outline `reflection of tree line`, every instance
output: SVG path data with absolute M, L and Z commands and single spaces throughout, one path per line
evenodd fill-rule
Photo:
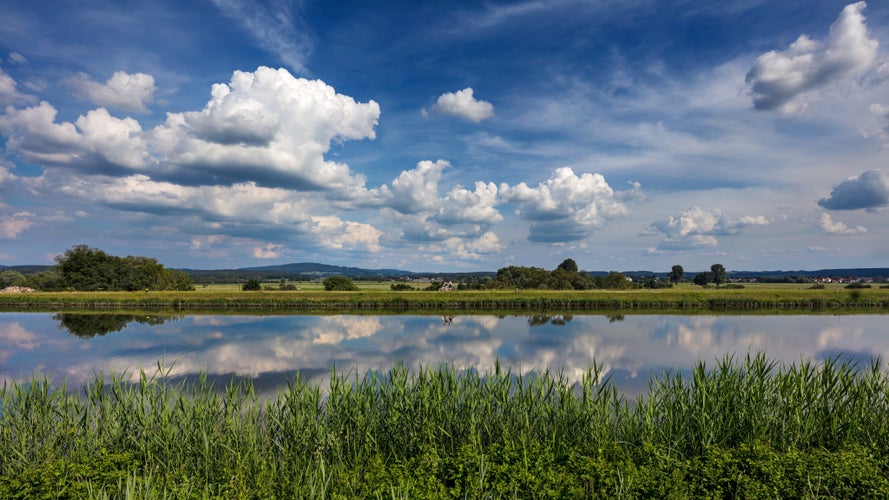
M 98 314 L 76 313 L 60 313 L 53 316 L 53 319 L 59 321 L 59 328 L 75 336 L 86 338 L 105 335 L 123 330 L 129 323 L 134 322 L 154 326 L 163 324 L 172 321 L 182 319 L 184 315 L 146 315 L 124 314 Z
M 550 324 L 557 326 L 563 326 L 573 320 L 574 315 L 533 315 L 528 317 L 528 324 L 531 326 L 540 326 Z

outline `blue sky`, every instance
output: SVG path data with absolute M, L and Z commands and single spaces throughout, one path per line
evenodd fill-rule
M 3 3 L 0 43 L 0 264 L 48 264 L 71 245 L 86 244 L 117 255 L 151 255 L 169 267 L 226 268 L 309 261 L 364 267 L 435 271 L 493 270 L 511 264 L 553 268 L 569 256 L 586 270 L 702 270 L 717 262 L 732 270 L 806 269 L 889 266 L 889 150 L 889 4 L 817 0 L 708 2 L 635 0 L 491 2 L 144 1 L 67 3 L 11 0 Z

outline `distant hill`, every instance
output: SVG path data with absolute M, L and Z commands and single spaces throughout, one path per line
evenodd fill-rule
M 412 276 L 416 274 L 408 271 L 393 269 L 370 269 L 340 266 L 317 263 L 291 263 L 278 265 L 232 269 L 201 270 L 189 269 L 181 269 L 193 278 L 194 283 L 215 283 L 243 281 L 252 278 L 257 278 L 262 280 L 283 279 L 300 281 L 321 278 L 338 275 L 359 279 L 377 279 Z
M 395 269 L 372 269 L 340 266 L 311 262 L 230 269 L 180 269 L 192 277 L 196 283 L 234 282 L 251 278 L 271 279 L 307 280 L 336 275 L 341 275 L 359 279 L 416 278 L 447 279 L 479 278 L 486 276 L 494 276 L 497 271 L 453 272 L 410 271 Z M 806 278 L 829 277 L 889 278 L 889 268 L 837 268 L 816 270 L 730 271 L 726 274 L 731 278 L 769 278 L 802 277 Z M 54 266 L 40 265 L 22 265 L 10 266 L 0 265 L 0 271 L 7 270 L 16 271 L 27 275 L 50 270 Z M 623 271 L 623 273 L 634 278 L 645 278 L 653 276 L 666 277 L 669 272 L 637 271 Z M 686 279 L 692 279 L 697 273 L 710 270 L 685 270 Z M 609 272 L 601 271 L 586 271 L 593 276 L 605 276 Z
M 360 277 L 389 276 L 402 276 L 416 274 L 409 271 L 394 269 L 368 269 L 353 267 L 347 267 L 317 263 L 291 263 L 289 264 L 255 267 L 242 268 L 238 270 L 247 271 L 272 272 L 291 274 L 340 275 Z
M 31 274 L 47 271 L 53 268 L 55 266 L 41 265 L 20 265 L 10 266 L 0 265 L 0 271 L 15 271 L 26 275 Z

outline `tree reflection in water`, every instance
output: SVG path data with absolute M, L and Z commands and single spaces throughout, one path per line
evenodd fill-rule
M 564 326 L 575 317 L 572 315 L 533 315 L 528 317 L 528 324 L 531 326 L 540 326 L 550 324 L 557 326 Z
M 70 334 L 83 338 L 89 338 L 123 330 L 129 323 L 134 322 L 153 326 L 163 324 L 172 321 L 182 319 L 183 315 L 152 315 L 118 314 L 76 313 L 60 313 L 54 315 L 53 319 L 59 322 L 59 329 L 66 331 Z

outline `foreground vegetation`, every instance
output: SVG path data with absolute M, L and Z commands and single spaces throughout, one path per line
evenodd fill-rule
M 313 289 L 290 291 L 238 291 L 236 286 L 204 288 L 189 292 L 45 292 L 21 294 L 0 294 L 0 311 L 112 310 L 208 312 L 247 311 L 278 313 L 301 312 L 348 311 L 384 312 L 419 311 L 430 313 L 441 311 L 532 311 L 549 310 L 572 311 L 676 311 L 685 313 L 697 311 L 740 311 L 810 312 L 883 311 L 889 309 L 889 288 L 849 289 L 838 286 L 813 289 L 803 285 L 750 285 L 742 289 L 703 287 L 685 284 L 663 289 L 555 291 L 539 290 L 493 290 L 452 292 L 398 291 L 386 290 L 387 284 L 375 288 L 359 283 L 359 291 L 349 292 L 324 291 L 320 285 Z
M 193 383 L 168 384 L 161 376 L 141 373 L 133 385 L 125 377 L 99 377 L 81 392 L 70 392 L 38 376 L 0 390 L 0 498 L 214 497 L 293 498 L 579 498 L 796 497 L 887 498 L 889 487 L 889 378 L 878 363 L 863 367 L 832 360 L 780 365 L 759 354 L 742 359 L 727 357 L 711 367 L 701 361 L 688 376 L 667 373 L 651 382 L 649 392 L 633 402 L 624 398 L 594 364 L 575 386 L 560 374 L 546 372 L 521 376 L 496 368 L 490 373 L 462 372 L 448 366 L 411 371 L 396 365 L 389 373 L 362 377 L 333 375 L 324 390 L 297 378 L 283 392 L 261 401 L 250 382 L 234 382 L 219 391 L 202 378 Z

